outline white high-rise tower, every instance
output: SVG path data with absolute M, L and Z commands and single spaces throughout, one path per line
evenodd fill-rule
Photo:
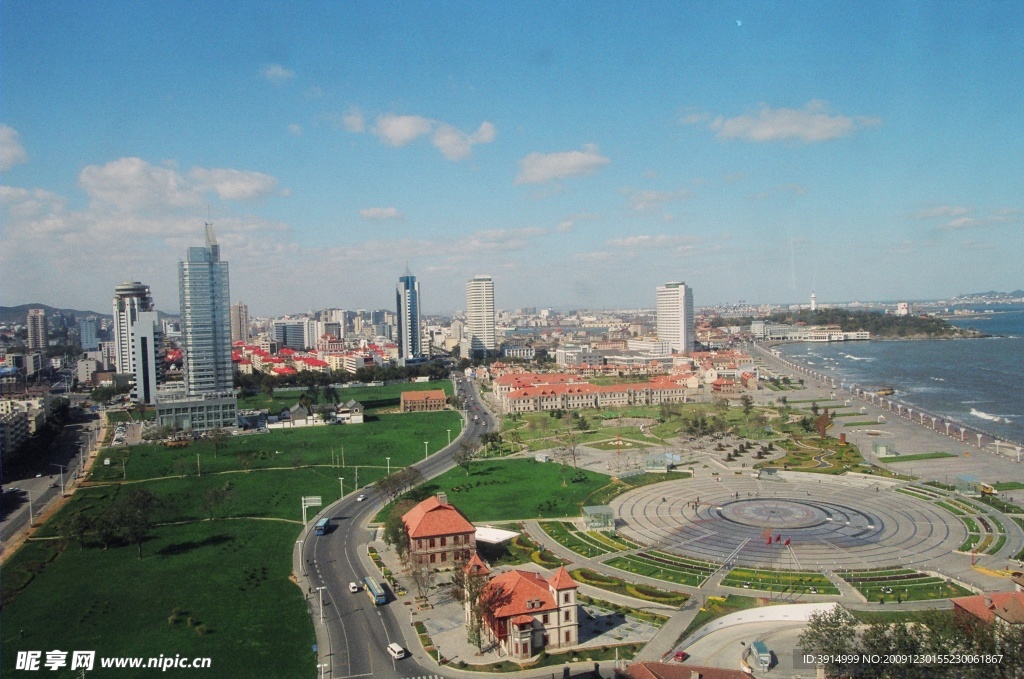
M 467 317 L 463 342 L 467 345 L 463 347 L 463 357 L 468 358 L 483 356 L 496 349 L 494 293 L 493 281 L 491 277 L 486 275 L 478 275 L 466 283 Z
M 233 389 L 233 377 L 228 263 L 220 260 L 219 246 L 216 242 L 212 224 L 206 223 L 206 247 L 189 247 L 186 261 L 179 262 L 179 289 L 184 351 L 183 361 L 185 385 L 189 394 L 230 393 Z
M 420 289 L 415 277 L 409 271 L 407 266 L 405 275 L 400 277 L 396 290 L 396 301 L 398 317 L 398 333 L 397 342 L 400 359 L 408 359 L 422 356 L 420 309 Z
M 657 333 L 660 340 L 669 342 L 671 349 L 680 353 L 691 353 L 694 349 L 695 333 L 693 291 L 691 287 L 679 282 L 670 282 L 656 288 L 656 313 Z
M 814 291 L 812 289 L 812 292 L 810 302 L 810 310 L 812 311 L 816 311 L 817 306 L 816 301 L 816 296 Z
M 116 287 L 113 302 L 114 343 L 115 355 L 115 370 L 119 373 L 134 373 L 133 347 L 132 328 L 142 313 L 155 311 L 149 286 L 137 281 L 126 281 Z

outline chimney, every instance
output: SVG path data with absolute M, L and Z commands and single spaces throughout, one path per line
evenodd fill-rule
M 701 679 L 701 676 L 699 671 L 695 670 L 691 670 L 690 677 L 690 679 Z
M 437 494 L 437 498 L 440 504 L 442 505 L 446 505 L 448 504 L 447 497 L 446 493 L 442 492 Z

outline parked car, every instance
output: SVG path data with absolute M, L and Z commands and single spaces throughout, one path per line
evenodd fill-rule
M 686 652 L 681 650 L 674 653 L 674 660 L 677 662 L 684 662 L 689 658 L 689 654 Z

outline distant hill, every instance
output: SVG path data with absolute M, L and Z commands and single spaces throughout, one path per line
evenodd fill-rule
M 48 316 L 60 315 L 77 319 L 92 316 L 99 318 L 112 318 L 112 314 L 66 308 L 58 308 L 43 304 L 37 304 L 33 303 L 14 306 L 0 306 L 0 323 L 26 323 L 28 309 L 40 308 L 46 310 Z M 172 314 L 157 310 L 161 319 L 168 317 L 176 317 L 180 314 Z

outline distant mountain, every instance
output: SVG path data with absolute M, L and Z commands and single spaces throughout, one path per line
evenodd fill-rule
M 983 299 L 989 300 L 1000 299 L 1019 299 L 1024 297 L 1024 290 L 1017 289 L 1011 292 L 1004 292 L 992 291 L 971 293 L 958 295 L 955 299 L 960 300 Z
M 72 317 L 77 320 L 85 317 L 94 316 L 98 318 L 112 318 L 112 314 L 66 308 L 58 308 L 43 304 L 25 304 L 14 306 L 0 306 L 0 323 L 26 323 L 28 310 L 39 308 L 46 310 L 48 316 L 61 315 L 65 317 Z M 159 318 L 176 317 L 181 314 L 172 314 L 158 310 Z

